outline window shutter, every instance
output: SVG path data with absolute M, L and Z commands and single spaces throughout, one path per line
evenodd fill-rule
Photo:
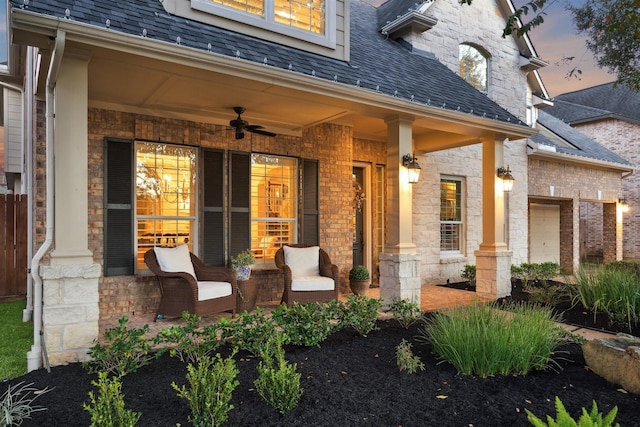
M 133 145 L 131 141 L 107 139 L 105 143 L 105 174 L 104 178 L 105 192 L 104 266 L 104 276 L 125 275 L 134 275 L 133 217 Z
M 224 241 L 224 218 L 223 214 L 224 202 L 224 156 L 223 151 L 205 150 L 203 155 L 204 159 L 203 166 L 204 201 L 202 225 L 203 230 L 202 249 L 202 258 L 204 263 L 211 266 L 225 266 Z
M 241 252 L 251 248 L 251 232 L 250 191 L 251 176 L 250 159 L 250 154 L 246 153 L 231 153 L 230 178 L 230 226 L 229 255 L 234 256 Z
M 302 229 L 301 243 L 311 245 L 319 245 L 319 206 L 318 175 L 318 162 L 313 160 L 302 160 L 302 199 L 303 203 L 302 222 Z

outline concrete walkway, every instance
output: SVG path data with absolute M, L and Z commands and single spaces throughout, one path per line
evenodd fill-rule
M 421 291 L 421 311 L 432 312 L 476 303 L 491 302 L 491 299 L 480 297 L 473 292 L 432 285 L 423 285 Z M 162 329 L 181 323 L 181 319 L 162 319 L 154 322 L 154 315 L 150 313 L 141 315 L 129 316 L 128 328 L 139 328 L 147 324 L 150 329 L 149 335 L 154 336 Z M 580 335 L 589 340 L 613 336 L 603 332 L 561 324 L 563 328 L 575 334 Z M 230 313 L 222 313 L 203 320 L 202 325 L 218 322 L 221 317 L 231 317 Z M 279 301 L 271 301 L 257 304 L 264 308 L 266 313 L 269 313 L 278 306 Z M 100 337 L 104 335 L 104 330 L 117 326 L 117 318 L 111 322 L 100 322 Z M 368 289 L 366 296 L 377 299 L 380 295 L 380 289 L 376 287 Z M 340 294 L 340 300 L 345 301 L 350 294 Z M 380 318 L 386 318 L 392 315 L 383 313 Z

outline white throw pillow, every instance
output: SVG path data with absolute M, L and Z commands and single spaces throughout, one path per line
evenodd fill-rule
M 155 247 L 154 249 L 158 263 L 162 271 L 167 272 L 185 272 L 191 275 L 195 278 L 197 278 L 192 264 L 188 246 L 185 244 L 172 248 L 163 248 Z
M 319 276 L 319 246 L 313 246 L 305 248 L 299 248 L 284 246 L 284 262 L 290 267 L 293 277 L 304 276 Z

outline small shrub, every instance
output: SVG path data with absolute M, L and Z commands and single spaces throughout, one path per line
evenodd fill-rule
M 40 390 L 32 387 L 33 383 L 26 384 L 23 382 L 19 382 L 12 388 L 10 384 L 6 391 L 0 397 L 0 426 L 3 427 L 22 424 L 23 420 L 30 419 L 32 413 L 47 410 L 42 406 L 32 404 L 38 397 L 51 390 L 47 387 Z
M 349 273 L 349 279 L 352 280 L 368 280 L 370 279 L 370 275 L 368 269 L 363 265 L 357 265 L 352 268 Z
M 189 388 L 184 385 L 180 387 L 174 382 L 170 385 L 176 390 L 179 397 L 187 400 L 191 411 L 189 419 L 195 427 L 221 426 L 228 418 L 228 413 L 234 406 L 230 403 L 233 392 L 240 382 L 236 379 L 239 372 L 233 359 L 234 353 L 223 360 L 218 352 L 214 358 L 203 356 L 196 368 L 192 363 L 187 366 L 187 377 Z
M 272 317 L 276 324 L 282 328 L 287 342 L 295 345 L 308 346 L 317 346 L 336 330 L 337 308 L 335 301 L 325 304 L 314 302 L 303 305 L 294 302 L 293 306 L 282 305 L 272 311 Z
M 162 329 L 156 336 L 154 340 L 154 344 L 168 346 L 171 357 L 178 357 L 182 362 L 193 363 L 197 363 L 202 357 L 210 354 L 217 349 L 221 345 L 222 341 L 217 338 L 217 334 L 218 324 L 210 325 L 205 328 L 200 328 L 201 317 L 195 314 L 192 314 L 185 311 L 181 315 L 186 324 L 183 326 L 174 325 L 168 328 Z
M 497 310 L 495 306 L 474 304 L 469 306 L 456 308 L 449 311 L 436 312 L 419 331 L 419 338 L 430 343 L 435 353 L 441 358 L 451 363 L 460 373 L 485 377 L 497 374 L 525 374 L 534 369 L 542 369 L 548 366 L 552 361 L 551 357 L 558 346 L 565 341 L 566 335 L 562 329 L 555 324 L 556 319 L 549 308 L 520 304 L 509 306 L 510 313 Z
M 394 298 L 392 303 L 388 304 L 384 312 L 387 313 L 392 313 L 394 319 L 398 321 L 403 328 L 407 329 L 423 317 L 418 304 L 407 300 Z
M 466 283 L 471 287 L 475 287 L 476 285 L 476 266 L 474 265 L 470 265 L 466 264 L 468 265 L 464 265 L 463 271 L 461 275 L 462 278 L 465 279 Z
M 296 407 L 304 391 L 300 386 L 300 380 L 301 374 L 296 372 L 297 364 L 289 364 L 284 357 L 284 351 L 282 347 L 283 341 L 283 336 L 276 334 L 271 337 L 268 346 L 262 354 L 262 360 L 258 366 L 258 377 L 254 382 L 256 389 L 262 398 L 273 407 L 277 409 L 281 414 L 285 414 Z
M 230 321 L 225 318 L 221 319 L 219 323 L 222 330 L 222 339 L 233 337 L 231 344 L 237 349 L 243 349 L 248 351 L 255 356 L 259 356 L 266 348 L 268 339 L 272 336 L 279 333 L 277 330 L 275 321 L 271 318 L 267 318 L 264 314 L 264 309 L 258 306 L 254 313 L 245 312 L 238 314 L 236 321 Z
M 523 290 L 529 290 L 532 285 L 546 286 L 548 281 L 559 274 L 560 269 L 559 264 L 551 262 L 546 262 L 542 263 L 523 263 L 519 266 L 513 265 L 511 267 L 511 273 L 512 277 L 522 280 L 522 286 Z
M 425 369 L 424 365 L 420 359 L 412 353 L 412 344 L 403 339 L 401 343 L 396 347 L 396 358 L 398 367 L 401 372 L 406 370 L 408 373 L 412 374 L 419 370 L 423 371 Z
M 369 332 L 376 329 L 376 322 L 378 315 L 378 311 L 382 306 L 382 302 L 381 298 L 375 299 L 360 295 L 350 295 L 347 299 L 346 303 L 340 303 L 338 307 L 340 328 L 351 327 L 355 329 L 357 333 L 363 336 L 367 336 Z
M 127 329 L 128 318 L 124 315 L 119 321 L 119 325 L 106 330 L 104 334 L 104 344 L 94 341 L 94 345 L 90 348 L 89 353 L 92 360 L 83 365 L 91 372 L 106 372 L 112 374 L 116 374 L 121 377 L 131 372 L 135 372 L 139 368 L 148 364 L 155 356 L 151 354 L 152 346 L 152 340 L 144 337 L 149 330 L 148 324 L 141 328 Z
M 98 372 L 98 381 L 92 381 L 92 384 L 98 388 L 97 399 L 92 391 L 89 392 L 90 405 L 83 403 L 83 408 L 91 414 L 91 427 L 131 427 L 135 426 L 142 414 L 125 408 L 124 396 L 121 391 L 121 383 L 119 377 L 108 378 L 107 372 Z
M 594 400 L 590 414 L 582 407 L 582 414 L 577 422 L 569 415 L 559 397 L 556 396 L 555 403 L 557 416 L 555 421 L 548 414 L 546 423 L 537 417 L 526 408 L 525 411 L 531 424 L 537 427 L 569 427 L 573 426 L 578 427 L 608 427 L 612 426 L 618 410 L 616 405 L 603 419 L 602 414 L 598 412 L 597 404 Z M 620 427 L 617 422 L 614 427 Z

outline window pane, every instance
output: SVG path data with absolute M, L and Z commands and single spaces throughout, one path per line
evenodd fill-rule
M 196 194 L 196 148 L 144 142 L 137 142 L 136 147 L 136 216 L 138 256 L 138 269 L 146 269 L 143 259 L 144 252 L 153 246 L 167 246 L 171 247 L 181 244 L 188 244 L 191 251 L 194 251 L 193 242 L 195 234 Z
M 487 74 L 488 62 L 486 57 L 478 50 L 470 45 L 459 45 L 459 68 L 460 76 L 477 89 L 487 94 Z
M 441 241 L 440 245 L 441 251 L 460 251 L 462 246 L 461 244 L 462 220 L 462 181 L 451 179 L 441 179 L 440 190 L 441 188 L 440 203 L 440 229 Z
M 257 154 L 253 154 L 251 162 L 251 190 L 252 250 L 256 258 L 256 264 L 273 264 L 275 252 L 285 243 L 295 243 L 295 233 L 297 221 L 297 164 L 295 159 Z
M 274 18 L 276 22 L 304 30 L 319 34 L 324 34 L 325 30 L 325 0 L 312 0 L 306 1 L 284 0 L 275 0 L 274 9 Z
M 264 0 L 209 0 L 215 3 L 220 4 L 234 9 L 260 16 L 264 16 Z

